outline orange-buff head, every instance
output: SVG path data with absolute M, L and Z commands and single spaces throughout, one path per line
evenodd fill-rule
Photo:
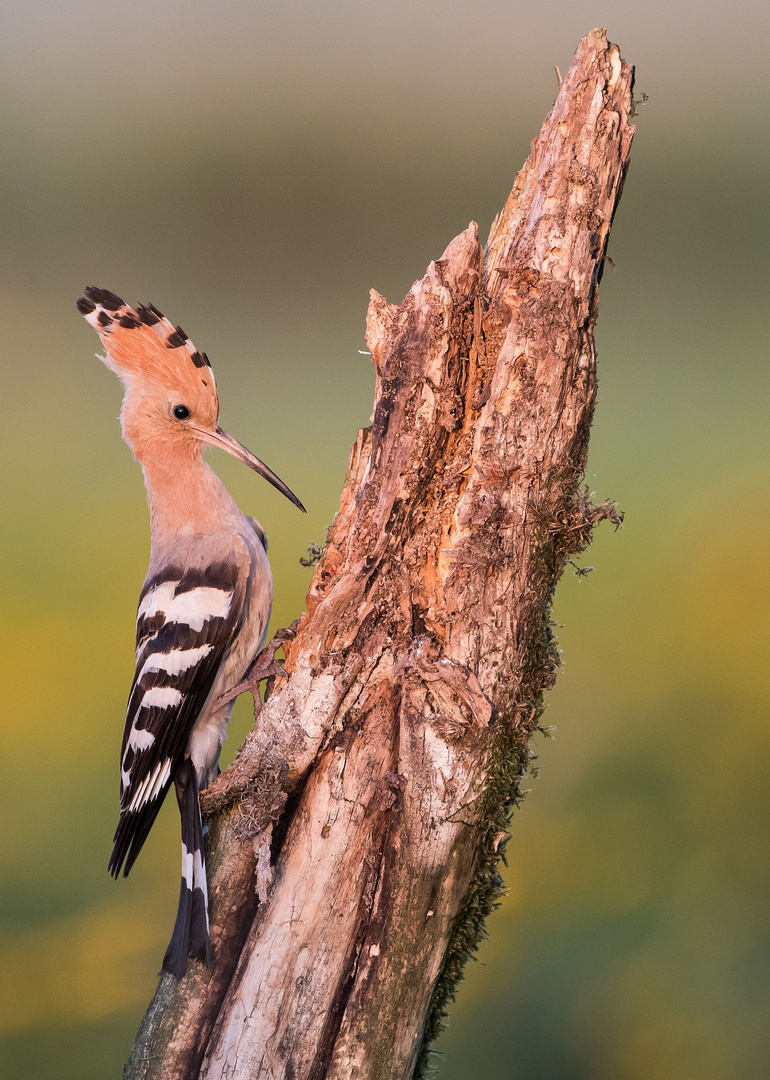
M 131 308 L 110 291 L 89 286 L 77 303 L 78 309 L 98 332 L 106 351 L 102 361 L 119 376 L 125 387 L 121 418 L 124 437 L 138 460 L 145 464 L 155 455 L 199 454 L 203 444 L 218 446 L 250 466 L 304 511 L 304 507 L 283 481 L 259 459 L 218 426 L 219 403 L 214 376 L 206 354 L 199 353 L 181 328 L 175 327 L 152 305 Z

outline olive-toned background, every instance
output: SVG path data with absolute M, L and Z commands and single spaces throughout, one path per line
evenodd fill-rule
M 439 1080 L 746 1080 L 770 1073 L 770 860 L 770 738 L 765 701 L 768 636 L 767 341 L 768 10 L 766 4 L 557 0 L 546 6 L 499 0 L 285 1 L 141 0 L 125 5 L 89 0 L 10 0 L 0 12 L 0 287 L 2 379 L 2 737 L 0 934 L 0 1076 L 20 1080 L 116 1078 L 154 981 L 173 921 L 178 887 L 178 821 L 168 804 L 131 878 L 114 883 L 105 870 L 117 812 L 118 752 L 132 663 L 134 611 L 149 546 L 142 478 L 118 432 L 118 382 L 94 357 L 99 342 L 73 306 L 85 283 L 106 286 L 132 301 L 152 300 L 214 360 L 225 426 L 279 472 L 310 508 L 306 519 L 245 468 L 219 454 L 211 458 L 240 501 L 269 530 L 276 583 L 275 626 L 298 614 L 310 575 L 297 561 L 334 515 L 350 442 L 369 416 L 373 379 L 361 340 L 369 286 L 396 301 L 472 217 L 487 230 L 556 92 L 553 64 L 565 69 L 581 34 L 606 22 L 651 100 L 641 107 L 631 171 L 613 233 L 597 331 L 601 382 L 589 470 L 591 487 L 627 512 L 621 533 L 604 526 L 583 563 L 597 567 L 587 578 L 564 577 L 555 606 L 565 665 L 546 718 L 558 735 L 538 748 L 542 773 L 512 827 L 506 897 L 460 993 L 440 1049 Z M 229 761 L 250 720 L 242 700 L 226 751 Z

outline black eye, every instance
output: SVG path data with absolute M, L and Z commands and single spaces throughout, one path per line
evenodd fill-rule
M 173 413 L 174 417 L 180 420 L 184 420 L 190 417 L 190 410 L 186 405 L 178 404 L 173 409 Z

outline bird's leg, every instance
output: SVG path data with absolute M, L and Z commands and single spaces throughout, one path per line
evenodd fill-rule
M 284 660 L 277 658 L 276 654 L 286 641 L 294 638 L 299 622 L 298 618 L 287 628 L 279 629 L 269 643 L 257 656 L 247 671 L 243 679 L 235 686 L 220 696 L 217 702 L 217 707 L 225 704 L 244 692 L 250 692 L 254 698 L 255 718 L 259 715 L 262 703 L 260 697 L 259 683 L 266 681 L 265 700 L 270 696 L 277 676 L 284 675 Z

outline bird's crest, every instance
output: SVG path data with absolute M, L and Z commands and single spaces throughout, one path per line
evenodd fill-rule
M 206 353 L 199 353 L 180 326 L 175 326 L 152 304 L 140 305 L 134 310 L 110 290 L 87 286 L 83 297 L 77 301 L 78 310 L 97 331 L 106 350 L 104 361 L 124 382 L 130 382 L 133 377 L 148 378 L 170 389 L 186 391 L 197 396 L 203 394 L 216 400 L 216 383 Z

